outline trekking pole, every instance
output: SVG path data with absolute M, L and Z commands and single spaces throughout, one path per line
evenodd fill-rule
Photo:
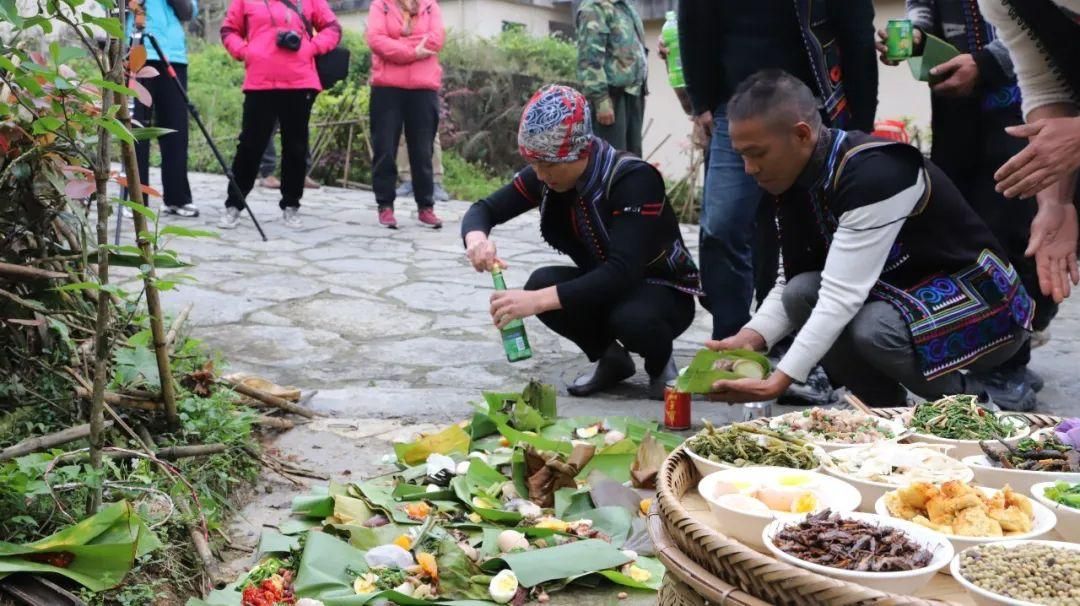
M 267 237 L 264 232 L 246 200 L 246 196 L 242 192 L 235 180 L 231 170 L 227 165 L 224 158 L 212 138 L 204 124 L 197 108 L 193 103 L 184 87 L 180 82 L 172 65 L 162 50 L 153 34 L 143 31 L 136 35 L 147 37 L 160 60 L 166 65 L 166 72 L 179 91 L 192 117 L 196 123 L 228 180 L 230 189 L 241 200 L 263 241 L 267 241 Z

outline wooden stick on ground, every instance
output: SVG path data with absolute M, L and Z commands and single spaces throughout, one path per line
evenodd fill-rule
M 124 408 L 151 411 L 157 411 L 162 409 L 162 405 L 157 402 L 139 399 L 112 392 L 105 392 L 104 396 L 104 400 L 108 405 Z M 91 392 L 84 387 L 76 387 L 75 391 L 77 396 L 84 399 L 88 399 L 92 396 Z
M 76 440 L 88 438 L 90 434 L 90 423 L 74 426 L 58 432 L 28 439 L 0 451 L 0 460 L 8 460 L 40 450 L 72 442 Z M 105 421 L 104 430 L 113 425 L 113 421 Z
M 228 450 L 230 446 L 220 443 L 215 444 L 176 446 L 159 449 L 152 452 L 156 457 L 163 460 L 173 460 L 181 458 L 207 456 L 215 454 L 219 454 Z M 107 456 L 116 459 L 128 459 L 137 457 L 137 454 L 129 452 L 107 452 Z
M 249 387 L 239 382 L 231 381 L 222 377 L 219 382 L 223 383 L 230 387 L 238 393 L 252 398 L 266 405 L 284 410 L 310 419 L 310 418 L 325 416 L 297 405 L 284 399 L 254 388 Z
M 194 304 L 190 302 L 174 319 L 170 326 L 165 339 L 166 348 L 171 351 L 180 330 L 190 314 Z
M 31 267 L 0 262 L 0 274 L 9 277 L 27 279 L 60 279 L 67 278 L 68 274 Z
M 260 426 L 274 429 L 287 430 L 295 427 L 296 423 L 290 420 L 267 416 L 265 415 L 259 415 L 253 421 L 253 423 Z
M 196 552 L 212 585 L 216 587 L 224 586 L 230 581 L 222 572 L 217 560 L 211 551 L 208 538 L 196 522 L 189 505 L 185 499 L 181 498 L 175 501 L 177 507 L 185 518 L 185 525 Z

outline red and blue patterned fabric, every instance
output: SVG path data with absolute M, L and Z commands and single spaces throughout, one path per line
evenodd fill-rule
M 578 160 L 588 148 L 593 137 L 589 105 L 584 96 L 573 88 L 560 85 L 549 85 L 537 91 L 524 108 L 518 131 L 519 152 L 526 160 L 555 163 L 566 163 Z

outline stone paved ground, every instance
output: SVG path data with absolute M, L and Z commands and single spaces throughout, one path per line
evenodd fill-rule
M 468 205 L 460 201 L 438 206 L 447 228 L 435 231 L 418 226 L 411 202 L 398 204 L 402 229 L 393 232 L 377 226 L 373 195 L 364 191 L 327 188 L 305 194 L 302 230 L 286 229 L 276 205 L 277 193 L 256 189 L 249 200 L 270 239 L 263 243 L 248 220 L 236 231 L 222 233 L 221 239 L 177 240 L 175 247 L 199 265 L 189 271 L 198 281 L 164 296 L 165 307 L 174 312 L 190 301 L 196 303 L 190 322 L 194 334 L 223 352 L 232 369 L 260 374 L 275 381 L 318 391 L 310 406 L 330 416 L 279 436 L 272 447 L 340 480 L 355 479 L 390 470 L 379 462 L 394 439 L 464 418 L 481 390 L 522 386 L 531 376 L 561 385 L 576 375 L 584 361 L 573 345 L 549 332 L 536 320 L 526 321 L 535 356 L 524 363 L 508 364 L 487 313 L 491 277 L 473 272 L 465 262 L 458 234 L 459 220 Z M 1053 341 L 1036 352 L 1033 367 L 1047 378 L 1041 409 L 1052 413 L 1080 412 L 1080 301 L 1067 303 L 1053 328 Z M 536 215 L 522 217 L 494 233 L 502 257 L 511 264 L 505 275 L 510 286 L 523 284 L 530 271 L 541 265 L 567 262 L 539 240 Z M 231 532 L 239 545 L 253 546 L 262 524 L 272 524 L 287 514 L 294 488 L 273 476 L 260 479 L 257 498 L 244 509 Z M 644 399 L 645 379 L 640 375 L 613 394 L 590 400 L 561 396 L 560 409 L 563 414 L 629 415 L 660 420 L 661 404 Z M 164 217 L 163 222 L 213 229 L 221 213 L 226 181 L 220 176 L 192 175 L 192 187 L 203 214 L 197 221 Z M 684 365 L 708 335 L 708 317 L 701 309 L 692 328 L 677 341 L 676 355 Z M 695 402 L 694 418 L 706 416 L 719 423 L 739 418 L 742 408 Z M 612 591 L 560 598 L 594 604 L 618 603 Z M 686 241 L 696 249 L 697 226 L 684 226 Z M 632 602 L 651 603 L 651 596 L 632 596 Z M 242 554 L 234 554 L 236 567 L 247 563 Z

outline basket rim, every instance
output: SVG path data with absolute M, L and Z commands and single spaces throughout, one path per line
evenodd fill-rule
M 686 447 L 682 444 L 665 460 L 657 479 L 657 498 L 649 517 L 649 531 L 657 545 L 658 555 L 674 576 L 711 600 L 739 604 L 765 604 L 737 579 L 727 579 L 717 572 L 718 566 L 707 562 L 699 562 L 681 550 L 674 538 L 675 532 L 696 544 L 703 544 L 706 540 L 722 549 L 723 554 L 718 556 L 716 548 L 710 550 L 709 558 L 723 558 L 742 575 L 758 578 L 768 575 L 768 584 L 775 586 L 793 578 L 813 580 L 815 594 L 826 593 L 834 598 L 842 595 L 860 600 L 910 604 L 953 604 L 945 601 L 917 598 L 884 592 L 818 574 L 760 553 L 698 521 L 682 506 L 681 499 L 685 490 L 678 493 L 672 485 L 673 475 L 685 465 L 696 475 Z M 1035 427 L 1055 424 L 1060 419 L 1053 415 L 1010 413 L 1025 417 Z M 882 408 L 872 410 L 878 416 L 889 419 L 898 416 L 909 408 Z M 765 567 L 764 575 L 757 571 Z M 754 602 L 741 601 L 748 598 Z

